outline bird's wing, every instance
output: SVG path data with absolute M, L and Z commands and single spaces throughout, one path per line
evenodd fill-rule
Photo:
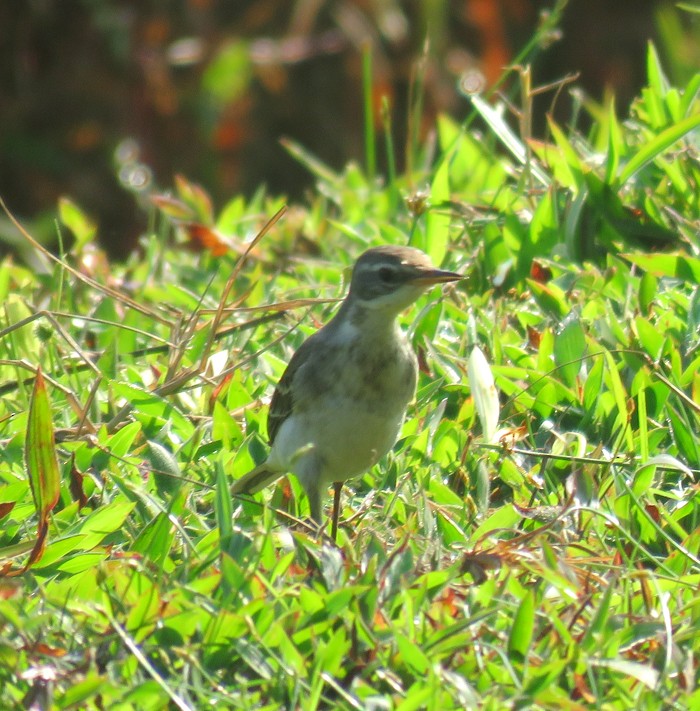
M 282 424 L 293 412 L 296 404 L 294 380 L 302 367 L 312 365 L 310 361 L 315 360 L 318 354 L 314 345 L 319 331 L 304 342 L 293 355 L 277 385 L 272 397 L 268 414 L 267 426 L 269 443 L 272 445 Z

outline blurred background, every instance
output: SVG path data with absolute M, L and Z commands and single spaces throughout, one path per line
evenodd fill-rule
M 236 193 L 251 194 L 263 184 L 270 192 L 300 199 L 313 179 L 279 144 L 282 137 L 290 137 L 336 170 L 350 159 L 361 159 L 363 151 L 362 86 L 362 52 L 371 51 L 376 104 L 388 97 L 396 147 L 405 139 L 409 90 L 418 59 L 424 55 L 424 130 L 429 132 L 435 113 L 446 111 L 459 120 L 467 116 L 470 106 L 459 91 L 460 82 L 488 91 L 512 62 L 533 64 L 533 86 L 542 86 L 579 72 L 578 86 L 597 101 L 612 89 L 622 116 L 645 80 L 646 42 L 654 40 L 672 81 L 684 82 L 700 65 L 697 16 L 666 0 L 402 0 L 25 0 L 1 0 L 0 17 L 0 195 L 19 218 L 52 223 L 58 197 L 68 195 L 97 220 L 100 240 L 113 257 L 127 254 L 146 225 L 137 201 L 155 190 L 168 188 L 177 172 L 203 185 L 218 207 Z M 551 91 L 538 100 L 534 132 L 544 131 L 543 113 L 550 109 L 556 92 Z M 555 113 L 562 124 L 571 120 L 566 88 L 556 100 Z M 535 43 L 530 40 L 554 12 L 556 24 Z M 516 75 L 499 89 L 506 95 L 517 90 Z

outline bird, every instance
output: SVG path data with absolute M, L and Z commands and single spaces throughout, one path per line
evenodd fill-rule
M 461 280 L 461 274 L 436 268 L 426 254 L 414 247 L 386 245 L 368 249 L 357 260 L 353 268 L 348 293 L 333 318 L 304 342 L 292 356 L 272 396 L 267 423 L 270 451 L 264 462 L 234 482 L 230 490 L 233 495 L 256 493 L 289 472 L 296 475 L 307 495 L 311 517 L 320 531 L 323 526 L 322 495 L 333 484 L 334 494 L 331 538 L 336 541 L 341 491 L 344 481 L 360 475 L 377 463 L 396 443 L 408 406 L 415 396 L 418 373 L 417 357 L 407 337 L 397 322 L 397 317 L 433 285 Z

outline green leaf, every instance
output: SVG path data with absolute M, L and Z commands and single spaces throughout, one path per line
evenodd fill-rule
M 581 367 L 581 359 L 586 355 L 586 344 L 584 331 L 577 313 L 573 312 L 563 321 L 561 328 L 556 335 L 554 345 L 554 359 L 564 382 L 570 387 L 574 386 Z
M 627 395 L 616 364 L 610 351 L 605 351 L 608 379 L 607 378 L 608 385 L 613 394 L 618 414 L 616 420 L 617 425 L 624 434 L 625 442 L 627 448 L 629 452 L 634 451 L 634 444 L 629 422 L 630 415 L 627 404 Z
M 646 271 L 640 280 L 639 293 L 639 301 L 640 311 L 644 314 L 648 314 L 651 309 L 655 297 L 656 297 L 658 285 L 657 280 L 650 272 Z
M 560 227 L 556 196 L 553 190 L 549 190 L 542 197 L 538 204 L 529 226 L 518 257 L 518 271 L 521 276 L 529 275 L 533 260 L 539 257 L 549 258 L 557 246 L 562 240 L 562 233 Z
M 700 112 L 686 118 L 662 131 L 643 143 L 642 148 L 635 154 L 631 158 L 623 168 L 617 178 L 616 185 L 619 187 L 624 185 L 638 172 L 650 162 L 661 156 L 664 152 L 685 136 L 700 126 Z
M 61 197 L 58 204 L 59 220 L 72 232 L 75 237 L 78 250 L 94 239 L 97 231 L 97 224 L 83 212 L 72 200 L 67 197 Z
M 552 282 L 544 284 L 528 278 L 526 282 L 532 293 L 533 297 L 542 310 L 549 315 L 558 320 L 563 318 L 570 310 L 570 305 L 567 300 L 566 294 L 562 289 Z
M 622 135 L 617 118 L 614 99 L 611 99 L 608 111 L 608 125 L 609 129 L 608 136 L 608 151 L 606 163 L 605 178 L 605 183 L 612 184 L 617 173 L 621 155 L 624 148 Z
M 81 526 L 80 531 L 85 537 L 82 543 L 83 549 L 89 549 L 101 543 L 107 535 L 119 530 L 135 507 L 137 503 L 123 499 L 113 500 L 108 506 L 101 507 L 88 516 Z
M 664 73 L 654 44 L 650 41 L 648 44 L 647 57 L 647 79 L 650 89 L 660 98 L 664 98 L 669 89 L 669 83 Z
M 49 514 L 56 504 L 60 493 L 60 472 L 56 455 L 53 425 L 50 404 L 43 375 L 38 367 L 32 397 L 30 403 L 25 446 L 25 461 L 31 489 L 39 520 L 46 523 Z
M 548 124 L 553 137 L 564 159 L 564 164 L 569 177 L 570 178 L 562 183 L 576 192 L 583 184 L 583 167 L 581 159 L 564 132 L 554 121 L 548 114 Z
M 601 598 L 598 599 L 595 609 L 595 613 L 589 624 L 581 641 L 581 647 L 585 650 L 590 650 L 598 641 L 600 637 L 608 627 L 608 623 L 611 600 L 615 587 L 613 584 L 608 584 Z
M 526 165 L 541 184 L 548 187 L 551 183 L 551 179 L 539 165 L 532 159 L 528 160 L 529 154 L 521 140 L 517 137 L 503 117 L 502 113 L 494 108 L 479 95 L 472 95 L 471 100 L 476 109 L 495 134 L 509 150 L 519 163 Z
M 230 482 L 222 461 L 219 457 L 216 463 L 216 483 L 215 506 L 216 517 L 219 529 L 222 545 L 229 540 L 233 533 L 232 518 L 233 506 L 232 499 L 229 487 Z
M 700 259 L 683 254 L 635 253 L 625 253 L 620 256 L 656 277 L 671 277 L 685 280 L 693 283 L 700 284 Z
M 415 674 L 422 675 L 426 674 L 431 667 L 431 662 L 427 656 L 417 645 L 402 634 L 397 632 L 395 635 L 395 640 L 403 661 Z
M 449 183 L 450 169 L 450 162 L 445 155 L 436 171 L 431 184 L 430 197 L 430 207 L 426 217 L 425 242 L 422 248 L 431 258 L 434 264 L 441 265 L 447 250 L 451 218 L 450 213 L 446 206 L 450 199 L 450 187 Z
M 532 639 L 534 628 L 535 602 L 534 594 L 531 590 L 527 590 L 521 601 L 512 624 L 507 646 L 509 657 L 514 660 L 520 662 L 524 661 L 528 653 Z
M 666 334 L 644 317 L 639 316 L 634 319 L 634 326 L 638 340 L 644 351 L 650 356 L 653 361 L 658 361 L 661 356 L 663 351 Z
M 221 107 L 234 101 L 243 95 L 248 88 L 252 75 L 252 67 L 248 43 L 243 41 L 231 41 L 222 45 L 213 59 L 205 69 L 202 79 L 202 85 Z
M 583 402 L 585 410 L 593 415 L 598 416 L 596 405 L 599 399 L 603 382 L 604 368 L 604 358 L 597 356 L 585 380 L 583 392 Z
M 697 428 L 693 427 L 685 415 L 680 413 L 673 407 L 667 406 L 666 410 L 675 440 L 680 454 L 687 461 L 691 467 L 695 468 L 700 467 L 700 441 L 697 436 Z

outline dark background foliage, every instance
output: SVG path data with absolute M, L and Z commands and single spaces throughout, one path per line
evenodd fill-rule
M 491 87 L 525 43 L 551 4 L 532 0 L 455 0 L 431 3 L 366 0 L 183 0 L 167 3 L 151 0 L 34 0 L 26 3 L 7 0 L 0 7 L 0 193 L 12 211 L 26 218 L 53 209 L 59 195 L 70 195 L 98 220 L 101 240 L 115 255 L 127 253 L 142 229 L 136 200 L 154 187 L 171 184 L 175 172 L 204 183 L 216 200 L 223 201 L 238 191 L 249 194 L 261 185 L 294 198 L 300 197 L 312 178 L 280 146 L 279 137 L 290 136 L 335 169 L 362 153 L 361 48 L 371 47 L 376 95 L 390 97 L 396 146 L 404 139 L 408 91 L 418 55 L 429 37 L 425 82 L 425 126 L 436 112 L 446 110 L 458 117 L 468 109 L 456 86 L 464 72 L 477 72 L 485 88 Z M 598 100 L 608 86 L 614 90 L 622 112 L 642 84 L 646 41 L 658 37 L 660 13 L 673 11 L 671 3 L 654 0 L 571 0 L 563 13 L 560 33 L 525 59 L 533 62 L 534 86 L 580 71 L 580 86 Z M 563 121 L 568 120 L 565 96 L 555 106 Z M 551 106 L 553 91 L 541 98 L 542 114 Z M 534 130 L 544 130 L 541 117 Z

